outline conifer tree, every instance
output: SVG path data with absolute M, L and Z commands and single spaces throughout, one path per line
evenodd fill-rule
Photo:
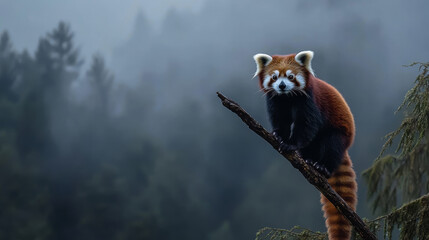
M 82 63 L 79 56 L 79 52 L 77 48 L 76 49 L 73 42 L 74 36 L 69 25 L 61 21 L 54 30 L 46 35 L 46 37 L 40 39 L 36 54 L 36 60 L 42 70 L 42 79 L 43 85 L 49 90 L 51 94 L 58 93 L 53 95 L 63 96 L 72 82 L 77 78 L 79 69 Z
M 43 140 L 45 141 L 46 151 L 43 155 L 47 162 L 44 173 L 49 180 L 49 190 L 52 212 L 50 216 L 50 222 L 52 225 L 54 239 L 76 239 L 76 230 L 78 218 L 78 212 L 75 208 L 73 201 L 76 191 L 72 186 L 77 184 L 74 176 L 75 172 L 69 170 L 76 168 L 76 165 L 80 164 L 79 159 L 71 159 L 70 155 L 65 151 L 59 151 L 60 148 L 66 149 L 68 139 L 74 119 L 71 118 L 74 109 L 69 97 L 70 95 L 71 84 L 77 79 L 82 60 L 80 60 L 78 49 L 74 45 L 74 34 L 68 24 L 60 22 L 57 27 L 40 40 L 36 53 L 36 63 L 40 72 L 38 79 L 32 79 L 38 81 L 37 94 L 30 94 L 35 102 L 39 104 L 36 108 L 45 109 L 42 116 L 36 111 L 36 117 L 44 119 L 43 124 L 49 128 L 45 129 Z M 32 111 L 24 111 L 29 114 Z
M 386 136 L 387 140 L 379 156 L 374 163 L 372 167 L 366 170 L 363 175 L 368 184 L 368 190 L 369 196 L 372 200 L 372 207 L 374 211 L 378 211 L 385 214 L 402 204 L 417 198 L 429 191 L 429 87 L 429 63 L 414 63 L 409 66 L 419 66 L 420 73 L 415 80 L 415 85 L 412 89 L 408 91 L 403 102 L 399 107 L 397 111 L 405 110 L 405 117 L 398 129 L 390 133 Z M 398 155 L 390 155 L 382 156 L 388 147 L 392 145 L 393 141 L 400 136 L 398 145 L 395 151 Z
M 43 125 L 33 120 L 37 119 L 29 112 L 30 121 L 22 121 L 23 112 L 31 109 L 27 107 L 35 103 L 28 101 L 29 105 L 23 104 L 22 98 L 24 91 L 19 91 L 19 88 L 29 88 L 25 85 L 32 82 L 25 80 L 24 76 L 35 75 L 26 64 L 31 62 L 31 57 L 24 53 L 20 54 L 13 49 L 13 45 L 8 33 L 5 32 L 0 35 L 0 167 L 0 203 L 2 210 L 0 221 L 0 239 L 47 239 L 50 230 L 47 218 L 49 211 L 47 207 L 47 195 L 44 189 L 44 183 L 39 171 L 39 160 L 35 152 L 31 155 L 21 147 L 24 138 L 28 143 L 30 138 L 35 137 L 31 131 L 28 132 L 31 121 L 36 125 L 38 130 L 43 129 Z M 30 108 L 34 111 L 39 109 Z M 40 146 L 35 144 L 36 149 Z
M 13 92 L 12 88 L 17 79 L 18 55 L 13 51 L 12 44 L 8 32 L 3 32 L 0 37 L 0 98 L 6 98 L 10 100 L 16 97 Z
M 97 54 L 93 56 L 91 68 L 87 71 L 87 76 L 90 86 L 92 90 L 92 94 L 94 106 L 103 117 L 107 112 L 109 96 L 113 82 L 113 76 L 106 68 L 104 59 L 101 55 Z

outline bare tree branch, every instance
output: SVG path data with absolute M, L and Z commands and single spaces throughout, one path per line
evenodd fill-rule
M 264 139 L 270 144 L 284 157 L 289 160 L 292 165 L 302 173 L 309 183 L 313 185 L 337 208 L 339 212 L 347 218 L 363 239 L 372 240 L 376 240 L 375 234 L 373 234 L 362 220 L 330 186 L 325 177 L 308 165 L 305 162 L 295 151 L 287 152 L 283 152 L 280 148 L 280 143 L 276 140 L 274 136 L 265 129 L 242 108 L 238 104 L 222 95 L 221 93 L 217 92 L 218 97 L 220 98 L 224 106 L 239 116 L 243 122 L 247 124 L 250 129 L 252 130 Z

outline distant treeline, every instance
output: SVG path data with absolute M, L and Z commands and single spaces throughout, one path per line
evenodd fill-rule
M 15 51 L 7 31 L 1 34 L 0 45 L 0 204 L 2 209 L 0 216 L 0 239 L 161 239 L 168 235 L 168 226 L 154 215 L 161 209 L 155 209 L 151 204 L 150 194 L 147 188 L 151 170 L 156 159 L 169 157 L 148 141 L 143 134 L 133 131 L 133 127 L 119 124 L 131 112 L 138 109 L 120 108 L 121 114 L 114 115 L 114 107 L 111 101 L 113 87 L 113 76 L 106 67 L 103 58 L 98 55 L 94 56 L 89 69 L 84 76 L 79 77 L 82 61 L 73 41 L 73 33 L 68 25 L 61 22 L 55 29 L 40 39 L 37 49 L 34 54 Z M 86 84 L 78 91 L 72 92 L 76 84 Z M 130 89 L 125 97 L 131 99 L 135 97 Z
M 258 138 L 249 139 L 250 134 L 224 110 L 214 114 L 205 114 L 200 104 L 192 100 L 185 101 L 183 108 L 170 116 L 177 132 L 160 132 L 157 140 L 145 133 L 155 126 L 146 123 L 147 114 L 154 111 L 150 92 L 141 86 L 131 88 L 118 83 L 99 54 L 93 56 L 86 74 L 82 74 L 83 61 L 74 42 L 74 34 L 68 24 L 61 22 L 56 28 L 41 38 L 34 54 L 16 51 L 7 31 L 1 34 L 0 44 L 0 203 L 2 207 L 0 218 L 0 239 L 220 239 L 239 239 L 253 234 L 261 224 L 257 216 L 249 218 L 249 209 L 261 208 L 260 212 L 265 212 L 261 193 L 252 190 L 256 183 L 252 180 L 262 175 L 275 155 L 269 155 L 270 149 L 258 149 Z M 272 166 L 265 175 L 270 177 L 284 175 L 280 167 Z M 279 197 L 275 202 L 282 203 L 283 199 Z M 237 95 L 243 88 L 235 88 Z M 274 204 L 270 211 L 277 212 Z

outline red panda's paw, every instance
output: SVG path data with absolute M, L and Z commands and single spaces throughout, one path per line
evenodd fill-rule
M 283 140 L 280 136 L 278 132 L 277 132 L 275 129 L 272 133 L 275 139 L 281 144 L 283 144 Z
M 280 152 L 284 152 L 295 151 L 299 149 L 298 146 L 286 143 L 280 135 L 275 129 L 272 133 L 276 140 L 280 143 L 279 150 Z
M 331 174 L 326 167 L 325 167 L 321 164 L 317 162 L 313 162 L 312 160 L 306 159 L 305 158 L 305 162 L 309 165 L 310 165 L 317 171 L 326 178 L 328 179 L 331 175 Z
M 285 152 L 295 151 L 299 149 L 296 145 L 293 145 L 287 144 L 283 142 L 282 141 L 279 148 L 280 152 L 284 153 Z

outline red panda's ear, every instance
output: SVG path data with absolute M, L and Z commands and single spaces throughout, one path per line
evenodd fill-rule
M 313 57 L 314 53 L 311 51 L 302 51 L 295 55 L 295 61 L 299 63 L 301 65 L 305 67 L 310 73 L 314 75 L 314 73 L 311 66 L 311 61 Z
M 253 56 L 254 59 L 256 63 L 257 67 L 257 69 L 253 77 L 257 76 L 262 70 L 265 66 L 266 66 L 272 61 L 272 57 L 266 54 L 261 54 L 261 53 Z

